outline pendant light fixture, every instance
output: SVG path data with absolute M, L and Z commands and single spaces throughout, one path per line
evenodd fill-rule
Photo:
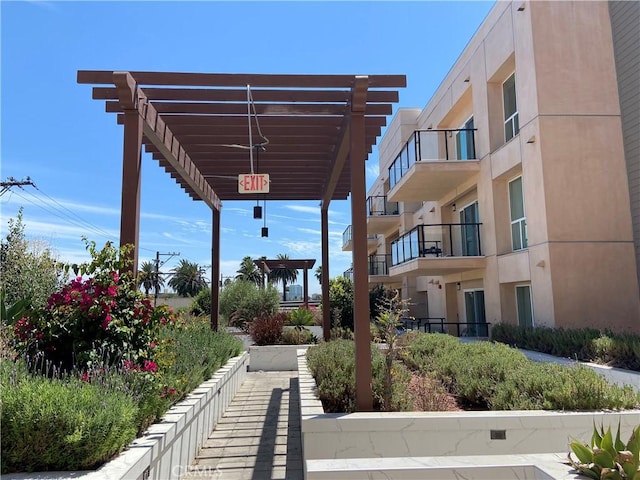
M 264 221 L 263 226 L 261 230 L 261 237 L 268 237 L 268 228 L 266 225 L 266 199 L 264 199 Z

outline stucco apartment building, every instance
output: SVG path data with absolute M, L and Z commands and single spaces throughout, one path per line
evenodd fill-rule
M 487 335 L 487 325 L 502 322 L 540 326 L 609 328 L 621 331 L 640 331 L 640 2 L 498 1 L 424 109 L 399 109 L 379 146 L 380 175 L 368 193 L 369 286 L 380 284 L 401 289 L 421 329 L 464 335 Z M 350 250 L 350 235 L 346 230 L 343 249 Z

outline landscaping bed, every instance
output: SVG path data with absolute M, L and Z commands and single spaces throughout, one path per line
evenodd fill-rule
M 493 326 L 491 333 L 492 340 L 520 348 L 586 362 L 591 362 L 618 368 L 636 371 L 640 371 L 640 335 L 631 333 L 617 333 L 589 328 L 572 329 L 537 327 L 525 327 L 500 323 Z
M 412 334 L 405 337 L 399 350 L 398 359 L 392 362 L 392 411 L 414 411 L 416 400 L 408 386 L 413 375 L 425 376 L 433 391 L 439 394 L 442 387 L 457 400 L 457 405 L 468 410 L 613 410 L 637 408 L 640 404 L 640 395 L 631 388 L 611 385 L 595 372 L 583 366 L 568 367 L 531 362 L 521 353 L 505 345 L 486 342 L 461 343 L 454 337 L 442 334 Z M 326 412 L 351 412 L 355 410 L 355 370 L 353 341 L 341 340 L 309 348 L 307 354 L 308 364 L 317 384 L 318 394 Z M 381 410 L 384 392 L 383 375 L 385 356 L 377 349 L 372 349 L 372 360 L 374 409 Z M 434 410 L 440 410 L 438 401 L 434 401 Z
M 212 332 L 206 320 L 177 315 L 165 307 L 154 308 L 149 300 L 139 292 L 126 267 L 126 247 L 119 250 L 107 243 L 101 251 L 96 250 L 95 244 L 86 242 L 93 261 L 73 268 L 76 278 L 49 296 L 44 307 L 26 309 L 13 316 L 6 315 L 7 323 L 2 325 L 2 353 L 0 361 L 0 389 L 2 436 L 0 443 L 2 458 L 2 472 L 58 471 L 94 469 L 119 453 L 138 435 L 142 434 L 174 404 L 209 378 L 230 358 L 239 355 L 243 344 L 229 334 Z

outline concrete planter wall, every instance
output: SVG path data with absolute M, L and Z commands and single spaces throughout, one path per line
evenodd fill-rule
M 622 437 L 626 439 L 640 422 L 640 411 L 608 412 L 503 411 L 479 412 L 368 412 L 348 414 L 325 414 L 316 393 L 316 383 L 307 368 L 305 351 L 298 351 L 298 357 L 302 428 L 303 460 L 314 469 L 321 465 L 319 471 L 326 470 L 330 465 L 315 461 L 343 459 L 357 471 L 358 459 L 387 459 L 395 457 L 411 458 L 467 456 L 539 454 L 567 452 L 570 437 L 588 441 L 591 437 L 593 425 L 611 426 L 614 431 L 620 421 Z M 327 478 L 321 476 L 307 478 Z M 357 476 L 343 478 L 362 478 Z M 411 478 L 395 476 L 392 478 Z
M 311 345 L 266 345 L 264 346 L 253 346 L 249 347 L 249 353 L 250 357 L 249 364 L 249 371 L 294 371 L 298 369 L 297 351 L 301 349 L 305 351 Z

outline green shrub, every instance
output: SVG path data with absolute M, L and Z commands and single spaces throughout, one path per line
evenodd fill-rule
M 1 418 L 2 426 L 1 448 L 2 456 L 2 473 L 25 471 L 64 470 L 80 470 L 93 468 L 111 458 L 135 438 L 136 430 L 134 422 L 138 409 L 133 398 L 124 392 L 81 381 L 77 378 L 51 379 L 29 374 L 24 363 L 18 362 L 0 361 L 1 398 L 2 406 Z
M 346 413 L 355 411 L 355 345 L 353 341 L 345 340 L 337 340 L 311 347 L 307 351 L 308 366 L 317 383 L 319 397 L 326 412 Z M 391 409 L 395 411 L 411 409 L 407 388 L 410 380 L 410 373 L 401 363 L 394 363 L 393 371 L 394 375 Z M 384 355 L 376 348 L 372 348 L 372 384 L 374 404 L 374 409 L 381 410 L 384 394 Z
M 211 315 L 211 291 L 209 287 L 206 287 L 197 294 L 194 299 L 191 306 L 191 313 L 196 316 Z
M 504 344 L 483 342 L 475 343 L 460 343 L 456 338 L 441 334 L 416 334 L 408 344 L 402 356 L 406 364 L 424 374 L 431 374 L 440 381 L 464 404 L 472 408 L 486 408 L 496 410 L 537 409 L 570 410 L 588 410 L 634 408 L 640 404 L 640 394 L 634 393 L 631 387 L 623 388 L 608 384 L 599 374 L 585 367 L 565 367 L 555 364 L 529 362 L 524 355 Z
M 272 315 L 276 313 L 279 307 L 279 295 L 276 288 L 272 285 L 268 285 L 264 289 L 246 281 L 236 280 L 223 287 L 220 296 L 220 314 L 225 322 L 231 325 L 242 329 L 246 331 L 248 327 L 248 322 L 262 315 Z
M 303 328 L 304 329 L 285 329 L 282 334 L 281 343 L 285 345 L 297 345 L 314 344 L 318 343 L 318 340 L 312 332 L 308 330 Z
M 640 335 L 628 333 L 621 334 L 589 328 L 577 329 L 571 329 L 538 327 L 534 328 L 500 323 L 493 326 L 491 333 L 492 340 L 507 344 L 516 347 L 589 362 L 594 362 L 620 368 L 640 371 Z
M 160 330 L 157 360 L 163 386 L 176 390 L 170 394 L 181 398 L 210 377 L 231 358 L 240 354 L 243 348 L 242 342 L 233 336 L 225 332 L 213 332 L 206 320 L 195 320 L 181 327 L 169 325 Z

